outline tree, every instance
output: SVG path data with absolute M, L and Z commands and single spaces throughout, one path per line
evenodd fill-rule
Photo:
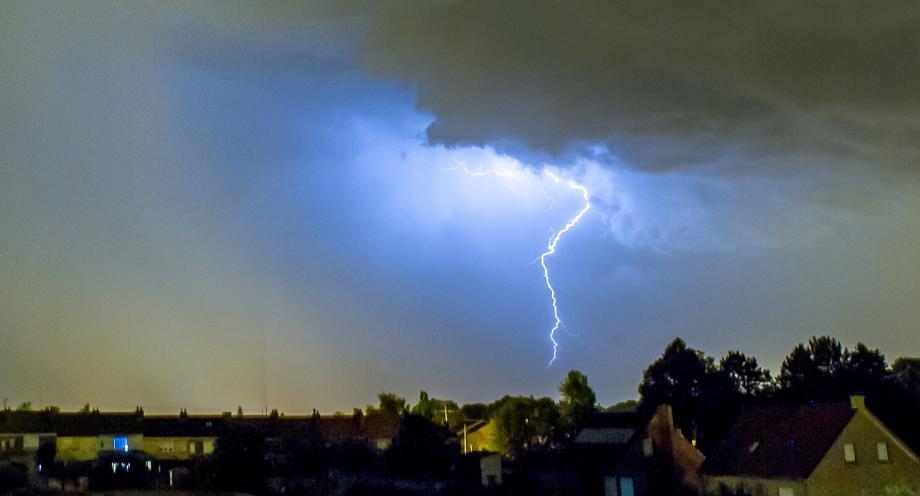
M 17 407 L 17 411 L 24 412 L 28 412 L 32 411 L 32 402 L 28 401 L 22 403 Z
M 465 404 L 460 408 L 464 421 L 471 422 L 479 420 L 487 420 L 489 417 L 489 410 L 487 405 L 480 403 L 475 403 L 471 404 Z
M 893 364 L 891 372 L 893 379 L 903 387 L 909 391 L 916 395 L 920 395 L 920 358 L 899 357 Z
M 506 453 L 513 456 L 518 455 L 535 445 L 541 445 L 549 443 L 555 436 L 559 421 L 558 409 L 551 398 L 515 397 L 507 396 L 496 402 L 497 406 L 493 414 L 493 419 L 496 425 L 495 436 L 496 443 Z
M 393 474 L 399 476 L 431 475 L 442 476 L 446 474 L 459 454 L 459 447 L 455 442 L 450 442 L 450 433 L 445 426 L 433 423 L 426 418 L 419 415 L 409 414 L 401 418 L 399 433 L 393 444 L 384 455 L 384 466 Z
M 429 397 L 428 393 L 424 391 L 420 391 L 419 402 L 411 408 L 411 413 L 415 415 L 419 415 L 427 419 L 432 422 L 443 424 L 445 423 L 445 411 L 449 412 L 456 412 L 460 409 L 455 402 L 450 400 L 442 400 Z M 462 419 L 458 418 L 455 414 L 453 419 L 448 415 L 448 420 L 455 420 L 458 422 L 447 422 L 451 425 L 457 424 L 462 425 Z
M 596 397 L 595 393 L 588 383 L 586 375 L 576 370 L 570 370 L 558 389 L 562 397 L 558 407 L 562 425 L 567 429 L 570 435 L 574 433 L 588 422 L 596 410 Z
M 844 368 L 840 371 L 842 386 L 850 393 L 860 391 L 874 390 L 884 381 L 888 373 L 888 367 L 884 355 L 877 349 L 870 349 L 864 344 L 859 341 L 853 351 L 844 350 Z
M 720 360 L 718 370 L 725 383 L 736 395 L 753 398 L 769 391 L 771 384 L 770 372 L 759 367 L 756 358 L 747 356 L 739 351 L 730 351 Z
M 684 432 L 691 435 L 695 429 L 697 417 L 701 414 L 702 399 L 706 382 L 714 367 L 712 359 L 704 356 L 702 352 L 689 347 L 682 339 L 676 337 L 665 349 L 662 355 L 644 371 L 642 381 L 638 388 L 641 398 L 640 407 L 645 410 L 650 410 L 661 404 L 668 404 L 672 406 L 676 424 L 682 428 Z
M 408 407 L 405 399 L 389 392 L 382 392 L 378 394 L 379 404 L 377 408 L 369 407 L 369 413 L 378 413 L 393 419 L 399 418 L 408 412 Z
M 77 412 L 83 414 L 87 414 L 91 413 L 91 408 L 90 403 L 86 402 L 88 403 L 83 404 L 85 405 Z
M 54 442 L 45 442 L 41 444 L 36 452 L 35 458 L 36 464 L 44 469 L 52 467 L 54 463 L 56 454 L 56 447 Z
M 802 344 L 797 345 L 786 358 L 781 366 L 779 380 L 783 395 L 788 399 L 799 401 L 804 400 L 816 400 L 837 399 L 846 396 L 847 392 L 841 386 L 839 379 L 846 366 L 843 348 L 837 340 L 829 336 L 811 337 L 807 347 Z
M 843 348 L 837 340 L 829 336 L 811 337 L 807 346 L 800 344 L 795 347 L 782 364 L 779 379 L 782 394 L 786 399 L 795 401 L 812 400 L 841 400 L 855 392 L 866 393 L 881 388 L 888 375 L 885 357 L 876 349 L 869 349 L 864 343 L 858 343 L 853 351 Z

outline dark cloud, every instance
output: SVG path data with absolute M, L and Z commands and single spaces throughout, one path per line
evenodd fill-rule
M 427 131 L 430 141 L 448 144 L 516 143 L 518 150 L 542 151 L 558 157 L 589 144 L 604 144 L 627 165 L 656 169 L 698 165 L 738 167 L 828 164 L 868 164 L 907 169 L 915 168 L 920 155 L 920 8 L 916 2 L 608 2 L 604 1 L 544 2 L 473 0 L 405 5 L 383 11 L 361 48 L 362 64 L 374 74 L 406 82 L 418 90 L 418 106 L 437 117 Z

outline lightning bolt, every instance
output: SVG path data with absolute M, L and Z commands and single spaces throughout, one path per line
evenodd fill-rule
M 546 263 L 547 258 L 555 253 L 559 242 L 565 234 L 569 231 L 578 223 L 591 207 L 590 198 L 590 193 L 585 186 L 574 181 L 568 181 L 568 186 L 573 189 L 580 191 L 585 203 L 582 209 L 561 229 L 552 234 L 548 242 L 546 251 L 542 253 L 539 258 L 543 273 L 545 283 L 550 293 L 554 319 L 554 324 L 549 333 L 549 338 L 553 346 L 553 353 L 548 365 L 551 366 L 557 358 L 558 347 L 558 343 L 555 337 L 556 332 L 563 326 L 559 313 L 557 297 L 556 292 L 551 282 L 548 267 Z M 561 181 L 559 177 L 548 171 L 543 172 L 557 183 Z
M 548 241 L 546 249 L 538 259 L 542 268 L 544 281 L 550 294 L 554 320 L 554 324 L 549 333 L 549 338 L 552 343 L 552 357 L 547 365 L 551 367 L 557 358 L 558 343 L 555 337 L 557 331 L 565 327 L 559 314 L 557 295 L 551 281 L 546 259 L 555 253 L 558 245 L 563 236 L 577 225 L 591 207 L 589 190 L 582 184 L 570 180 L 566 183 L 570 188 L 580 192 L 584 201 L 584 206 L 560 229 L 552 234 Z M 505 169 L 471 169 L 461 162 L 457 162 L 457 166 L 441 170 L 460 170 L 471 176 L 486 176 L 491 175 L 505 177 L 515 177 L 515 172 Z M 548 170 L 543 170 L 544 174 L 556 183 L 560 183 L 562 179 Z M 554 206 L 556 200 L 549 196 L 544 192 L 545 196 L 551 200 Z

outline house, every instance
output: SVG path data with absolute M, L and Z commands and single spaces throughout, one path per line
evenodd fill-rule
M 480 420 L 464 426 L 464 430 L 457 434 L 462 437 L 464 443 L 463 450 L 468 453 L 481 451 L 496 452 L 501 451 L 496 441 L 496 436 L 495 419 L 491 420 Z
M 702 470 L 705 493 L 710 495 L 733 494 L 748 494 L 754 496 L 831 496 L 905 494 L 916 494 L 908 491 L 920 491 L 920 462 L 916 454 L 867 409 L 863 396 L 852 396 L 850 403 L 816 404 L 747 408 L 742 410 L 726 436 L 705 462 Z
M 576 435 L 572 448 L 572 455 L 581 475 L 586 494 L 612 496 L 662 495 L 685 489 L 696 492 L 699 488 L 698 470 L 703 461 L 703 457 L 674 425 L 672 412 L 669 405 L 661 405 L 653 412 L 621 412 L 597 414 L 588 425 Z
M 659 405 L 647 424 L 631 438 L 626 448 L 612 472 L 605 475 L 605 496 L 652 496 L 673 494 L 698 493 L 702 487 L 699 472 L 705 458 L 674 424 L 673 415 L 670 405 Z

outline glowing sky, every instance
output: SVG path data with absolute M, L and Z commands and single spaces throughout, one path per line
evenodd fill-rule
M 131 408 L 140 403 L 149 411 L 260 409 L 266 404 L 286 411 L 345 410 L 370 403 L 384 388 L 414 398 L 419 389 L 463 402 L 492 400 L 504 394 L 552 394 L 568 368 L 584 370 L 604 404 L 632 397 L 643 369 L 675 335 L 714 355 L 741 348 L 774 369 L 795 343 L 828 332 L 851 346 L 860 339 L 894 357 L 920 354 L 920 11 L 914 2 L 785 4 L 665 3 L 444 1 L 419 3 L 286 2 L 52 2 L 7 0 L 0 8 L 0 395 L 14 402 Z M 590 188 L 592 208 L 560 244 L 549 265 L 569 334 L 560 333 L 559 359 L 548 369 L 552 315 L 538 261 L 551 234 L 583 207 L 581 195 L 543 173 L 544 168 Z M 458 173 L 457 166 L 508 171 L 507 175 L 483 177 Z

